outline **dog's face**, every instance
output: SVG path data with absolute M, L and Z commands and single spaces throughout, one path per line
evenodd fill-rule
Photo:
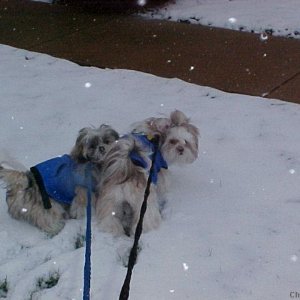
M 198 137 L 193 132 L 193 130 L 189 130 L 189 126 L 175 126 L 170 128 L 167 132 L 165 140 L 161 147 L 161 151 L 163 156 L 168 164 L 182 164 L 180 163 L 186 164 L 194 162 L 198 156 Z
M 80 163 L 91 161 L 96 163 L 102 161 L 105 155 L 109 150 L 114 142 L 119 139 L 119 135 L 113 128 L 108 125 L 103 124 L 98 128 L 94 128 L 90 127 L 82 128 L 79 132 L 75 145 L 71 151 L 71 155 L 73 159 Z
M 199 132 L 197 128 L 189 122 L 189 119 L 180 111 L 176 110 L 170 114 L 170 118 L 152 118 L 150 123 L 148 123 L 148 127 L 153 133 L 152 128 L 155 128 L 161 139 L 161 151 L 163 156 L 168 164 L 178 163 L 177 164 L 185 163 L 183 164 L 194 162 L 198 156 L 198 140 Z

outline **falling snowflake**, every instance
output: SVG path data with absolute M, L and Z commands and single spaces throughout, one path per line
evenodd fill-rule
M 147 2 L 146 0 L 138 0 L 137 3 L 139 6 L 145 6 Z
M 298 256 L 296 255 L 292 255 L 290 258 L 291 261 L 294 262 L 298 261 Z
M 185 270 L 186 272 L 189 268 L 189 266 L 185 263 L 183 263 L 184 272 Z
M 85 84 L 85 88 L 89 88 L 93 85 L 89 82 L 86 82 Z
M 260 39 L 261 41 L 265 41 L 268 40 L 268 36 L 267 33 L 263 32 L 260 34 Z
M 236 23 L 237 21 L 237 19 L 233 17 L 229 18 L 228 21 L 232 24 Z

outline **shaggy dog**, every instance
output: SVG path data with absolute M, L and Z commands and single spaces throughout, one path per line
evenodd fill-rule
M 151 165 L 154 151 L 156 151 L 154 166 L 154 171 L 151 177 L 151 183 L 150 194 L 147 201 L 147 209 L 145 214 L 143 227 L 144 231 L 148 231 L 157 228 L 161 222 L 160 203 L 166 193 L 168 184 L 167 176 L 168 172 L 168 166 L 174 164 L 188 164 L 194 162 L 198 155 L 198 130 L 181 111 L 176 110 L 170 114 L 170 118 L 150 118 L 138 123 L 134 124 L 132 132 L 118 140 L 107 154 L 103 167 L 103 171 L 98 188 L 98 196 L 96 200 L 96 215 L 99 221 L 100 228 L 104 231 L 117 235 L 125 234 L 129 236 L 134 233 L 138 220 Z M 159 142 L 158 147 L 153 143 L 153 136 L 159 138 Z
M 86 189 L 90 183 L 93 189 L 100 176 L 101 170 L 101 164 L 107 152 L 112 145 L 119 137 L 118 133 L 109 126 L 104 124 L 97 128 L 86 127 L 80 130 L 75 144 L 70 154 L 54 158 L 41 163 L 31 168 L 27 171 L 22 171 L 5 168 L 3 161 L 0 165 L 0 178 L 6 185 L 7 192 L 6 199 L 8 206 L 8 212 L 13 218 L 26 221 L 36 226 L 51 235 L 55 235 L 64 227 L 66 219 L 70 217 L 75 218 L 81 217 L 84 213 L 84 208 L 86 201 Z M 89 165 L 89 172 L 91 172 L 91 182 L 88 182 L 86 175 L 87 165 Z

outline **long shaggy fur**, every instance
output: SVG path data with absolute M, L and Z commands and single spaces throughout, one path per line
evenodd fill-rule
M 13 218 L 26 221 L 51 234 L 54 234 L 58 232 L 64 227 L 66 214 L 64 209 L 58 202 L 51 201 L 53 207 L 49 210 L 44 209 L 41 195 L 38 186 L 35 181 L 35 180 L 30 172 L 24 172 L 6 169 L 0 167 L 0 179 L 6 183 L 7 194 L 6 195 L 6 200 L 8 207 L 8 212 Z
M 11 216 L 16 219 L 26 221 L 35 226 L 52 235 L 56 234 L 64 227 L 66 219 L 70 217 L 75 218 L 79 218 L 83 216 L 85 211 L 86 197 L 86 191 L 83 187 L 77 186 L 75 192 L 75 197 L 70 206 L 64 205 L 50 198 L 52 208 L 45 209 L 43 203 L 39 187 L 33 175 L 30 171 L 20 171 L 5 168 L 0 164 L 0 180 L 4 182 L 7 193 L 6 199 L 8 207 L 8 211 Z M 79 163 L 79 171 L 84 174 L 86 162 L 92 162 L 92 175 L 95 181 L 98 181 L 101 173 L 101 164 L 106 154 L 112 145 L 119 137 L 117 132 L 107 125 L 102 125 L 98 128 L 87 127 L 80 130 L 75 144 L 70 155 L 75 162 Z M 93 195 L 93 202 L 95 202 L 95 195 Z
M 112 233 L 116 235 L 125 234 L 129 236 L 133 234 L 139 217 L 139 213 L 144 195 L 144 191 L 147 181 L 148 170 L 134 165 L 128 155 L 133 150 L 137 152 L 150 164 L 151 162 L 148 156 L 148 152 L 144 150 L 132 136 L 125 139 L 120 139 L 107 155 L 103 168 L 103 174 L 99 188 L 99 197 L 96 202 L 96 215 L 100 223 L 101 230 Z M 156 200 L 156 189 L 151 186 L 151 192 L 148 201 L 148 206 L 144 221 L 144 230 L 147 231 L 157 227 L 159 225 L 161 218 L 159 211 L 158 203 Z
M 99 194 L 96 201 L 96 215 L 99 221 L 100 228 L 104 231 L 119 235 L 125 234 L 129 236 L 133 234 L 137 224 L 142 203 L 144 199 L 144 193 L 151 164 L 149 149 L 146 149 L 135 137 L 135 135 L 128 135 L 124 138 L 122 138 L 115 144 L 107 155 L 103 167 L 103 174 L 98 190 Z M 153 136 L 158 135 L 160 139 L 159 148 L 168 165 L 175 163 L 191 163 L 198 157 L 198 130 L 181 111 L 177 110 L 171 113 L 170 118 L 150 118 L 138 123 L 134 124 L 132 133 L 142 133 Z M 144 220 L 143 230 L 148 231 L 157 228 L 161 221 L 160 204 L 160 200 L 163 199 L 168 187 L 168 171 L 162 168 L 159 173 L 157 184 L 151 184 L 150 193 L 147 203 L 147 208 Z M 148 164 L 148 168 L 145 169 L 134 164 L 129 156 L 132 151 L 138 153 Z

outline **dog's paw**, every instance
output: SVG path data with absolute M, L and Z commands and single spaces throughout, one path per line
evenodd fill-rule
M 132 248 L 132 244 L 131 246 L 125 245 L 121 245 L 117 250 L 117 260 L 120 264 L 126 268 L 128 267 L 129 258 Z M 137 249 L 137 258 L 138 260 L 138 256 L 141 251 L 143 246 L 142 245 L 140 242 Z M 131 243 L 132 243 L 131 239 L 130 242 Z
M 75 219 L 80 219 L 84 218 L 86 210 L 85 207 L 80 206 L 76 205 L 71 205 L 69 212 L 69 214 L 70 218 Z
M 99 226 L 99 227 L 101 231 L 110 233 L 115 236 L 124 236 L 125 234 L 124 229 L 118 218 L 113 215 L 111 216 L 109 216 L 100 221 Z
M 57 235 L 64 227 L 65 225 L 65 221 L 61 220 L 58 221 L 54 223 L 48 224 L 48 226 L 43 228 L 40 228 L 43 230 L 52 237 L 53 236 Z

